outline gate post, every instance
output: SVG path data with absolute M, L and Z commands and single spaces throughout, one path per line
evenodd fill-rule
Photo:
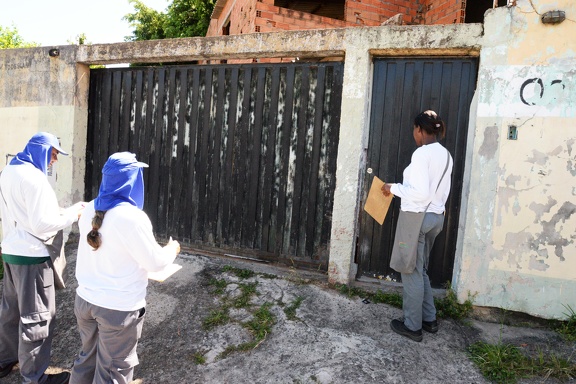
M 349 33 L 345 33 L 344 44 L 348 47 L 346 52 L 342 93 L 340 132 L 337 160 L 336 181 L 329 252 L 328 279 L 330 283 L 348 284 L 354 279 L 357 267 L 353 262 L 355 254 L 358 221 L 360 181 L 359 174 L 364 167 L 365 159 L 365 151 L 368 128 L 368 118 L 371 76 L 371 63 L 368 48 L 365 44 L 370 39 L 359 39 L 357 33 L 353 41 L 346 38 Z

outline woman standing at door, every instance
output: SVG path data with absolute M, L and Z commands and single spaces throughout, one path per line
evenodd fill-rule
M 450 191 L 453 161 L 447 149 L 437 142 L 445 136 L 445 125 L 441 118 L 433 110 L 426 110 L 415 117 L 413 128 L 413 137 L 418 147 L 412 155 L 411 162 L 403 173 L 403 183 L 383 184 L 382 193 L 387 196 L 391 193 L 401 198 L 401 212 L 425 213 L 419 230 L 415 269 L 409 273 L 401 273 L 403 288 L 403 308 L 404 320 L 392 320 L 390 326 L 394 332 L 418 342 L 422 340 L 422 329 L 428 332 L 435 333 L 438 329 L 435 307 L 429 278 L 427 274 L 430 253 L 436 237 L 443 229 L 445 205 Z M 396 231 L 405 230 L 398 227 Z M 411 229 L 417 232 L 417 227 Z

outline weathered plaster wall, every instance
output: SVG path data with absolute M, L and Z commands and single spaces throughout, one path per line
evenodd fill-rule
M 59 137 L 63 146 L 72 156 L 59 156 L 59 161 L 55 164 L 53 180 L 56 193 L 62 206 L 67 206 L 72 203 L 83 199 L 84 191 L 84 182 L 87 110 L 88 67 L 76 64 L 76 49 L 71 45 L 57 57 L 49 57 L 49 47 L 30 49 L 0 50 L 0 170 L 3 169 L 10 157 L 22 150 L 30 137 L 38 131 L 48 131 Z
M 488 12 L 485 19 L 485 34 L 481 55 L 477 95 L 478 103 L 473 134 L 469 142 L 469 151 L 474 154 L 469 164 L 470 178 L 467 208 L 462 210 L 459 253 L 455 267 L 454 285 L 460 299 L 464 300 L 469 292 L 476 295 L 475 304 L 509 309 L 544 317 L 564 318 L 568 305 L 576 309 L 576 85 L 574 81 L 576 73 L 576 5 L 572 0 L 556 1 L 519 0 L 516 7 L 495 9 Z M 568 19 L 559 25 L 545 25 L 540 22 L 540 14 L 553 9 L 565 10 Z M 517 140 L 507 139 L 510 126 L 517 126 Z

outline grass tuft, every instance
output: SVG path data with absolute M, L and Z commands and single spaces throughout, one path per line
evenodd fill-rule
M 341 293 L 349 297 L 359 297 L 367 299 L 375 303 L 382 303 L 390 305 L 398 308 L 402 308 L 402 296 L 398 293 L 387 293 L 377 290 L 376 293 L 369 292 L 356 287 L 350 287 L 345 284 L 335 284 L 334 288 Z
M 227 308 L 221 308 L 211 312 L 209 316 L 203 321 L 203 328 L 207 330 L 213 329 L 217 326 L 222 325 L 228 323 L 230 319 Z
M 255 283 L 247 283 L 249 284 L 240 283 L 239 286 L 241 293 L 238 297 L 234 298 L 232 305 L 236 308 L 244 308 L 249 306 L 252 296 L 256 294 L 256 287 L 258 283 L 254 282 Z
M 576 375 L 576 364 L 569 361 L 554 354 L 546 354 L 540 352 L 536 358 L 531 358 L 524 355 L 516 346 L 501 343 L 494 345 L 483 342 L 477 342 L 468 347 L 468 351 L 473 362 L 478 366 L 484 377 L 494 382 L 505 384 L 512 383 L 516 383 L 519 378 L 536 377 L 544 377 L 546 381 L 550 377 L 565 381 L 572 380 Z
M 305 298 L 298 296 L 292 303 L 284 308 L 284 311 L 286 315 L 288 320 L 299 320 L 299 319 L 296 315 L 296 311 L 300 306 L 302 302 Z
M 195 364 L 198 365 L 202 365 L 206 363 L 206 359 L 203 353 L 201 352 L 195 352 L 192 356 L 192 358 Z
M 231 265 L 226 265 L 222 268 L 224 272 L 229 272 L 234 274 L 239 278 L 243 279 L 247 279 L 254 276 L 256 272 L 246 269 L 242 269 L 230 266 Z
M 372 300 L 375 303 L 382 303 L 390 305 L 397 308 L 402 308 L 402 304 L 403 302 L 401 294 L 397 293 L 385 293 L 380 290 L 376 290 L 378 291 L 373 295 Z
M 479 368 L 484 377 L 491 381 L 503 384 L 515 383 L 519 377 L 527 377 L 525 363 L 525 358 L 517 347 L 506 344 L 500 344 L 493 345 L 483 342 L 476 342 L 468 347 L 471 359 Z
M 230 345 L 222 352 L 218 356 L 219 359 L 224 358 L 235 352 L 242 351 L 248 351 L 254 349 L 270 334 L 275 321 L 275 316 L 269 311 L 272 304 L 267 302 L 265 303 L 253 313 L 253 318 L 249 321 L 242 323 L 243 327 L 249 330 L 254 337 L 252 341 L 239 344 L 240 345 Z
M 474 297 L 468 293 L 468 298 L 462 305 L 458 302 L 456 294 L 452 289 L 449 283 L 447 283 L 446 292 L 446 296 L 442 298 L 434 298 L 435 306 L 437 310 L 437 316 L 441 318 L 450 318 L 456 320 L 461 320 L 469 316 L 473 309 L 473 301 Z
M 249 330 L 254 336 L 256 342 L 259 342 L 265 338 L 271 331 L 272 327 L 275 322 L 275 316 L 269 311 L 272 304 L 267 302 L 254 312 L 252 320 L 248 321 L 242 325 Z
M 209 285 L 210 285 L 216 288 L 214 292 L 216 294 L 223 294 L 228 284 L 225 279 L 221 279 L 219 280 L 215 278 L 213 278 L 209 281 Z

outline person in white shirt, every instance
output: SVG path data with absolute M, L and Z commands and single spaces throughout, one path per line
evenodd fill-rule
M 382 188 L 383 194 L 387 196 L 391 193 L 401 198 L 401 210 L 405 212 L 425 212 L 424 219 L 420 228 L 417 249 L 416 265 L 413 273 L 400 273 L 403 285 L 403 308 L 404 320 L 393 319 L 390 325 L 393 331 L 418 342 L 423 339 L 422 330 L 432 333 L 438 332 L 438 326 L 435 307 L 430 282 L 427 271 L 430 253 L 436 238 L 443 228 L 445 204 L 450 191 L 453 160 L 447 149 L 437 142 L 445 136 L 445 125 L 441 118 L 434 111 L 426 110 L 415 117 L 413 129 L 413 137 L 418 147 L 412 155 L 411 162 L 404 171 L 402 183 L 391 184 L 385 183 Z
M 2 253 L 4 272 L 4 284 L 0 309 L 0 378 L 9 375 L 15 363 L 19 363 L 20 371 L 24 383 L 67 383 L 70 373 L 48 374 L 43 373 L 49 367 L 51 347 L 56 321 L 55 291 L 53 266 L 48 249 L 42 240 L 55 236 L 57 232 L 69 226 L 77 220 L 83 209 L 81 201 L 62 211 L 47 177 L 48 168 L 58 159 L 58 154 L 68 155 L 61 147 L 58 138 L 51 133 L 41 132 L 31 137 L 23 151 L 16 155 L 0 174 L 0 189 L 2 196 L 0 203 L 3 230 Z
M 78 284 L 75 302 L 75 310 L 82 346 L 72 369 L 70 383 L 75 384 L 102 383 L 127 383 L 132 381 L 134 368 L 138 363 L 136 349 L 142 330 L 146 304 L 145 299 L 149 273 L 161 270 L 172 263 L 180 251 L 180 244 L 172 239 L 163 247 L 156 242 L 150 219 L 143 210 L 144 198 L 143 168 L 149 165 L 137 161 L 134 153 L 120 152 L 109 157 L 102 170 L 102 180 L 97 198 L 87 204 L 84 212 L 78 223 L 80 236 L 77 254 L 76 273 Z

